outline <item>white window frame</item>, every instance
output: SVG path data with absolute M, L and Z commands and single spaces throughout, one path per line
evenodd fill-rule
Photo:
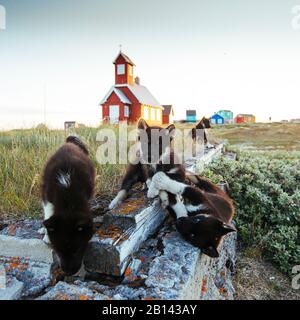
M 125 105 L 124 108 L 124 117 L 129 118 L 129 106 Z
M 109 105 L 109 116 L 110 122 L 111 124 L 115 124 L 119 122 L 120 112 L 120 106 L 118 105 Z M 111 117 L 111 112 L 112 110 L 116 110 L 114 111 L 118 110 L 118 112 L 117 116 L 113 117 Z
M 124 75 L 125 73 L 125 64 L 118 64 L 117 67 L 117 74 L 120 75 Z

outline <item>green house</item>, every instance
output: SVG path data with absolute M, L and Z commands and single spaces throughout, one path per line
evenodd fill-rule
M 221 110 L 216 113 L 218 114 L 224 118 L 224 123 L 226 124 L 230 124 L 234 123 L 234 121 L 233 112 L 229 110 Z

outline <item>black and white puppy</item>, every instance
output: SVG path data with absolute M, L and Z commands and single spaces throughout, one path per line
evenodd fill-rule
M 179 181 L 185 181 L 185 171 L 182 166 L 176 158 L 171 146 L 175 135 L 175 126 L 171 125 L 166 128 L 164 128 L 157 126 L 149 126 L 144 119 L 140 119 L 137 126 L 138 129 L 137 146 L 138 144 L 137 157 L 132 165 L 132 163 L 128 165 L 125 175 L 122 181 L 120 190 L 117 195 L 112 201 L 109 206 L 109 209 L 113 209 L 127 197 L 129 191 L 133 185 L 139 182 L 145 183 L 149 186 L 153 175 L 159 171 L 163 171 L 173 179 Z M 162 200 L 166 198 L 166 192 L 162 191 L 160 195 Z
M 191 134 L 192 138 L 194 142 L 204 144 L 205 147 L 208 148 L 213 148 L 214 146 L 208 142 L 208 139 L 206 129 L 211 129 L 210 118 L 203 117 L 196 126 L 192 129 Z
M 173 194 L 175 197 L 168 199 L 168 204 L 176 215 L 177 219 L 176 224 L 176 228 L 185 240 L 197 247 L 201 248 L 202 252 L 209 256 L 214 258 L 219 257 L 218 247 L 224 235 L 237 230 L 234 227 L 231 223 L 234 212 L 234 207 L 232 201 L 223 190 L 208 180 L 197 176 L 189 176 L 190 181 L 196 186 L 194 186 L 173 180 L 163 172 L 158 172 L 153 176 L 152 181 L 148 190 L 148 197 L 151 198 L 155 197 L 164 191 L 168 194 Z
M 95 171 L 92 162 L 89 157 L 87 148 L 80 139 L 74 136 L 71 136 L 66 139 L 66 143 L 58 149 L 56 153 L 49 159 L 44 169 L 42 184 L 42 196 L 44 211 L 44 224 L 46 231 L 44 241 L 50 243 L 59 258 L 60 266 L 66 275 L 74 275 L 81 269 L 83 257 L 88 243 L 93 234 L 93 221 L 89 206 L 89 201 L 92 197 L 94 192 Z

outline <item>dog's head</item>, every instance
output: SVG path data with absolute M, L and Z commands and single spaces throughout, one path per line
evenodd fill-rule
M 87 215 L 77 214 L 73 212 L 72 214 L 64 215 L 54 215 L 43 223 L 46 228 L 52 246 L 59 258 L 60 267 L 66 275 L 74 275 L 80 270 L 87 245 L 93 234 L 93 223 L 92 218 Z
M 189 242 L 193 245 L 201 249 L 203 253 L 211 257 L 215 258 L 219 257 L 218 247 L 221 240 L 223 236 L 227 234 L 237 230 L 231 225 L 227 224 L 216 218 L 210 215 L 202 214 L 192 217 L 183 217 L 179 218 L 176 222 L 176 227 L 179 233 Z
M 144 119 L 140 119 L 138 123 L 138 152 L 139 156 L 144 163 L 153 164 L 157 164 L 164 154 L 166 154 L 169 150 L 173 139 L 175 135 L 175 126 L 170 124 L 167 128 L 163 128 L 158 126 L 149 126 Z
M 211 128 L 210 119 L 210 118 L 203 117 L 198 123 L 195 127 L 195 129 L 207 129 Z

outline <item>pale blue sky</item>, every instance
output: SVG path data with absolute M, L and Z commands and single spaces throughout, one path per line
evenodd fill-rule
M 123 50 L 137 65 L 135 73 L 162 104 L 174 104 L 177 119 L 183 117 L 187 108 L 196 108 L 199 116 L 208 115 L 223 108 L 230 108 L 236 113 L 255 113 L 259 120 L 265 120 L 270 116 L 277 120 L 300 117 L 300 30 L 292 29 L 291 22 L 293 17 L 291 10 L 300 0 L 255 0 L 251 1 L 223 0 L 148 1 L 140 0 L 51 0 L 0 0 L 7 13 L 7 26 L 5 31 L 0 31 L 0 128 L 32 126 L 43 121 L 43 106 L 46 99 L 46 116 L 48 124 L 53 127 L 62 127 L 64 120 L 74 120 L 95 126 L 100 121 L 100 108 L 98 104 L 113 83 L 113 61 L 122 43 Z

